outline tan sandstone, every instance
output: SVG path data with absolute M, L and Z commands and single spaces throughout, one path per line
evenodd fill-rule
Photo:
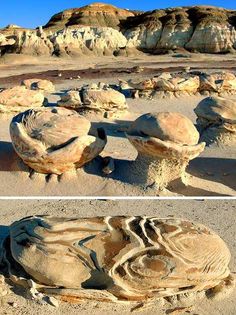
M 23 161 L 30 167 L 39 173 L 54 174 L 61 174 L 67 171 L 81 167 L 100 154 L 106 143 L 106 136 L 103 130 L 98 129 L 95 135 L 90 134 L 91 123 L 88 120 L 74 111 L 63 108 L 50 107 L 35 110 L 31 109 L 26 112 L 19 114 L 13 118 L 10 127 L 10 133 L 13 145 L 16 152 Z

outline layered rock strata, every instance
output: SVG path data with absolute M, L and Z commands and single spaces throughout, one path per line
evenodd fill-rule
M 204 73 L 197 75 L 194 72 L 190 73 L 182 72 L 180 73 L 164 73 L 143 81 L 138 82 L 134 82 L 131 80 L 127 81 L 121 81 L 117 87 L 115 88 L 128 97 L 162 98 L 174 96 L 176 97 L 203 94 L 201 95 L 210 95 L 223 96 L 236 94 L 236 78 L 234 74 L 229 72 L 224 72 L 208 74 Z
M 169 8 L 161 10 L 156 10 L 148 12 L 139 12 L 121 9 L 115 7 L 111 5 L 99 3 L 95 3 L 88 6 L 63 11 L 53 16 L 46 25 L 35 30 L 27 30 L 22 28 L 12 27 L 0 30 L 0 34 L 6 37 L 0 45 L 1 53 L 19 53 L 39 55 L 76 55 L 92 53 L 100 55 L 115 54 L 117 55 L 125 49 L 136 49 L 151 53 L 163 53 L 180 49 L 193 52 L 210 53 L 225 53 L 234 52 L 236 48 L 236 11 L 216 7 L 202 6 Z
M 37 91 L 28 89 L 26 86 L 15 86 L 15 87 L 3 90 L 0 94 L 0 113 L 11 113 L 24 111 L 30 108 L 37 108 L 47 104 L 47 100 L 42 92 L 43 91 Z
M 61 96 L 61 100 L 58 102 L 58 106 L 68 108 L 72 108 L 82 114 L 92 112 L 100 114 L 108 118 L 121 115 L 127 111 L 128 107 L 125 97 L 123 94 L 111 88 L 104 83 L 100 82 L 101 83 L 83 86 L 79 91 L 69 91 Z
M 85 118 L 74 111 L 63 108 L 48 108 L 34 110 L 32 109 L 19 114 L 13 118 L 10 127 L 10 133 L 14 149 L 21 159 L 32 169 L 40 173 L 60 175 L 67 171 L 74 170 L 81 167 L 93 159 L 100 154 L 106 144 L 106 136 L 103 129 L 98 129 L 95 134 L 90 134 L 91 123 Z
M 197 123 L 199 130 L 201 134 L 201 139 L 209 145 L 214 144 L 221 145 L 236 146 L 236 101 L 228 99 L 217 97 L 208 97 L 199 103 L 195 110 L 194 110 L 197 116 Z
M 223 287 L 228 281 L 230 273 L 229 267 L 230 257 L 230 252 L 223 240 L 215 233 L 205 226 L 182 219 L 146 217 L 105 217 L 83 218 L 56 218 L 48 216 L 37 216 L 26 218 L 13 223 L 10 228 L 10 247 L 7 241 L 4 248 L 9 254 L 5 256 L 5 261 L 12 275 L 16 261 L 19 267 L 15 270 L 14 280 L 21 279 L 18 283 L 28 285 L 33 282 L 34 289 L 47 294 L 61 296 L 64 301 L 81 302 L 81 299 L 132 303 L 136 301 L 144 302 L 164 297 L 168 297 L 183 293 L 184 294 Z

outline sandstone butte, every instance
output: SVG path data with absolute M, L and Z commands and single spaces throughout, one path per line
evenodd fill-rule
M 94 3 L 83 7 L 66 10 L 54 15 L 45 26 L 34 29 L 26 29 L 12 24 L 0 30 L 0 54 L 15 53 L 38 55 L 55 56 L 92 54 L 97 55 L 116 55 L 141 51 L 155 54 L 167 52 L 171 50 L 185 49 L 192 52 L 211 53 L 227 53 L 234 52 L 236 48 L 236 11 L 211 6 L 176 7 L 145 12 L 122 9 L 108 4 Z

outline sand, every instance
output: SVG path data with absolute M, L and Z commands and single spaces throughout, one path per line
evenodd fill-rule
M 142 99 L 127 99 L 130 111 L 117 119 L 108 119 L 90 116 L 92 128 L 104 127 L 108 136 L 108 142 L 101 156 L 111 156 L 115 161 L 115 171 L 109 176 L 103 175 L 101 171 L 101 158 L 97 158 L 83 168 L 74 172 L 66 173 L 59 177 L 55 175 L 47 176 L 36 173 L 30 176 L 29 169 L 21 161 L 14 152 L 9 133 L 9 125 L 13 115 L 0 115 L 0 195 L 5 196 L 154 196 L 158 195 L 167 196 L 183 195 L 188 196 L 234 196 L 236 187 L 235 181 L 236 175 L 236 148 L 230 147 L 209 147 L 197 158 L 191 162 L 186 172 L 191 175 L 188 187 L 178 185 L 160 193 L 154 188 L 140 187 L 135 185 L 132 178 L 129 174 L 129 161 L 134 160 L 138 154 L 126 138 L 125 131 L 133 120 L 145 113 L 153 111 L 168 111 L 179 112 L 187 116 L 195 123 L 196 117 L 193 110 L 203 98 L 202 96 L 189 96 L 189 97 L 148 100 Z M 191 58 L 176 58 L 169 56 L 145 56 L 134 58 L 92 58 L 80 60 L 62 59 L 38 60 L 34 65 L 29 63 L 25 65 L 21 63 L 7 63 L 0 65 L 0 87 L 9 87 L 20 83 L 23 78 L 30 77 L 39 77 L 51 79 L 56 84 L 56 93 L 47 96 L 51 105 L 55 105 L 64 91 L 73 88 L 78 88 L 85 84 L 102 81 L 106 83 L 118 83 L 119 77 L 126 80 L 130 78 L 137 80 L 150 77 L 160 71 L 166 71 L 173 67 L 172 71 L 181 70 L 188 64 L 192 69 L 212 71 L 221 70 L 234 70 L 235 55 L 223 56 L 217 56 L 193 54 Z M 146 72 L 137 74 L 123 71 L 125 69 L 130 69 L 135 65 L 146 66 Z M 84 74 L 80 80 L 76 79 L 70 80 L 72 74 L 75 78 L 82 70 Z M 59 78 L 57 74 L 60 69 L 64 74 Z M 236 99 L 236 95 L 229 98 Z M 116 72 L 122 70 L 121 74 Z
M 236 204 L 235 200 L 208 200 L 201 199 L 197 200 L 147 200 L 143 201 L 137 200 L 73 200 L 67 201 L 63 200 L 51 201 L 47 200 L 43 201 L 37 200 L 30 201 L 22 200 L 14 200 L 0 201 L 0 238 L 6 233 L 9 225 L 14 221 L 23 217 L 38 214 L 43 214 L 67 217 L 80 217 L 115 215 L 147 215 L 161 217 L 175 217 L 184 218 L 205 224 L 211 228 L 221 236 L 227 244 L 232 254 L 230 268 L 232 273 L 236 274 L 236 246 L 235 241 L 236 235 L 235 216 Z M 59 301 L 59 309 L 48 305 L 41 305 L 35 301 L 29 300 L 26 291 L 19 287 L 11 287 L 9 295 L 0 299 L 0 314 L 17 314 L 21 315 L 26 314 L 33 314 L 37 315 L 44 314 L 99 314 L 130 314 L 131 306 L 97 302 L 93 301 L 76 304 L 70 304 Z M 145 308 L 138 309 L 140 314 L 156 314 L 160 315 L 169 314 L 214 315 L 234 315 L 236 311 L 235 298 L 236 300 L 236 288 L 229 290 L 225 290 L 212 299 L 207 298 L 201 293 L 180 301 L 171 303 L 164 300 L 160 300 Z M 178 307 L 181 308 L 190 306 L 190 308 L 178 313 L 172 313 L 170 312 Z M 12 307 L 14 302 L 17 307 Z

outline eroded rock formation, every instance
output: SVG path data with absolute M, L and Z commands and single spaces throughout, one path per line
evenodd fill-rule
M 196 75 L 194 72 L 190 73 L 183 72 L 179 73 L 164 73 L 143 81 L 137 82 L 130 80 L 128 82 L 124 81 L 120 81 L 119 86 L 115 87 L 123 94 L 130 97 L 140 97 L 151 98 L 155 97 L 162 98 L 174 96 L 176 97 L 200 94 L 206 95 L 215 95 L 224 96 L 236 93 L 236 78 L 234 74 L 229 72 L 219 72 L 210 74 L 204 73 Z
M 135 182 L 149 186 L 155 184 L 161 190 L 169 186 L 174 180 L 180 180 L 187 185 L 187 178 L 185 170 L 190 160 L 194 159 L 204 150 L 205 144 L 204 142 L 198 144 L 199 138 L 199 133 L 190 120 L 186 117 L 178 113 L 162 112 L 164 113 L 151 113 L 143 115 L 133 122 L 126 135 L 131 143 L 138 151 L 138 155 L 136 159 L 130 166 L 129 172 L 133 174 L 134 183 Z
M 101 114 L 107 118 L 122 115 L 128 108 L 126 101 L 125 96 L 121 93 L 111 88 L 104 83 L 100 82 L 101 83 L 83 86 L 79 91 L 70 91 L 62 95 L 61 99 L 58 103 L 58 105 L 63 107 L 72 108 L 76 110 L 80 113 L 94 112 L 95 113 Z
M 128 46 L 136 46 L 146 50 L 160 52 L 178 48 L 184 48 L 191 51 L 196 51 L 206 53 L 211 53 L 228 52 L 234 50 L 236 46 L 236 36 L 235 23 L 236 15 L 235 11 L 225 10 L 217 7 L 201 6 L 193 7 L 179 7 L 162 10 L 155 10 L 151 12 L 147 12 L 124 21 L 123 24 L 124 32 L 128 40 Z
M 53 16 L 45 26 L 36 30 L 27 30 L 20 28 L 6 28 L 0 31 L 3 35 L 7 34 L 9 40 L 15 39 L 15 43 L 12 47 L 6 46 L 3 53 L 12 52 L 41 55 L 88 54 L 89 52 L 100 55 L 115 54 L 119 55 L 119 50 L 122 54 L 125 47 L 127 51 L 130 49 L 136 49 L 153 53 L 161 53 L 173 50 L 184 49 L 192 52 L 213 53 L 221 53 L 234 52 L 236 48 L 236 11 L 232 10 L 228 10 L 216 7 L 202 6 L 169 8 L 165 10 L 156 10 L 148 12 L 142 12 L 126 10 L 117 8 L 111 5 L 100 3 L 95 3 L 84 7 L 66 10 Z
M 93 135 L 90 134 L 91 123 L 88 120 L 74 111 L 63 108 L 55 108 L 45 108 L 34 110 L 32 109 L 19 114 L 13 118 L 10 127 L 10 134 L 15 151 L 24 162 L 33 169 L 38 172 L 48 174 L 61 174 L 65 172 L 82 166 L 100 154 L 106 143 L 106 138 L 104 130 L 97 130 L 97 134 Z
M 35 108 L 40 107 L 46 104 L 47 103 L 47 99 L 46 99 L 41 91 L 36 91 L 27 89 L 25 86 L 15 86 L 15 87 L 3 90 L 0 94 L 0 113 L 4 113 L 19 112 L 24 111 L 30 108 Z
M 45 216 L 36 216 L 23 219 L 12 224 L 10 228 L 10 247 L 7 241 L 5 249 L 9 254 L 4 257 L 12 274 L 15 261 L 23 268 L 22 273 L 19 268 L 15 272 L 14 280 L 21 279 L 20 285 L 24 280 L 23 274 L 26 273 L 25 277 L 36 281 L 33 288 L 46 294 L 63 296 L 63 300 L 71 301 L 96 299 L 101 301 L 128 302 L 152 300 L 184 293 L 203 291 L 225 284 L 230 274 L 229 266 L 230 258 L 230 252 L 223 240 L 210 229 L 202 225 L 181 219 L 169 218 L 165 219 L 152 217 L 105 217 L 83 218 L 60 218 Z M 13 258 L 10 262 L 6 259 L 10 254 Z
M 93 54 L 102 56 L 105 55 L 111 55 L 121 47 L 125 47 L 127 42 L 126 38 L 124 37 L 122 33 L 112 28 L 108 27 L 94 27 L 84 26 L 82 27 L 69 27 L 57 32 L 50 36 L 50 40 L 53 45 L 54 49 L 54 54 L 59 56 L 68 55 Z
M 22 85 L 27 87 L 29 89 L 33 90 L 37 90 L 42 91 L 48 93 L 53 93 L 55 91 L 55 87 L 51 81 L 47 80 L 37 79 L 38 78 L 34 79 L 27 79 L 22 81 Z
M 195 110 L 194 110 L 197 116 L 197 122 L 201 135 L 201 139 L 209 145 L 214 144 L 222 145 L 220 144 L 232 146 L 236 144 L 236 101 L 228 99 L 217 97 L 208 97 L 199 103 Z

